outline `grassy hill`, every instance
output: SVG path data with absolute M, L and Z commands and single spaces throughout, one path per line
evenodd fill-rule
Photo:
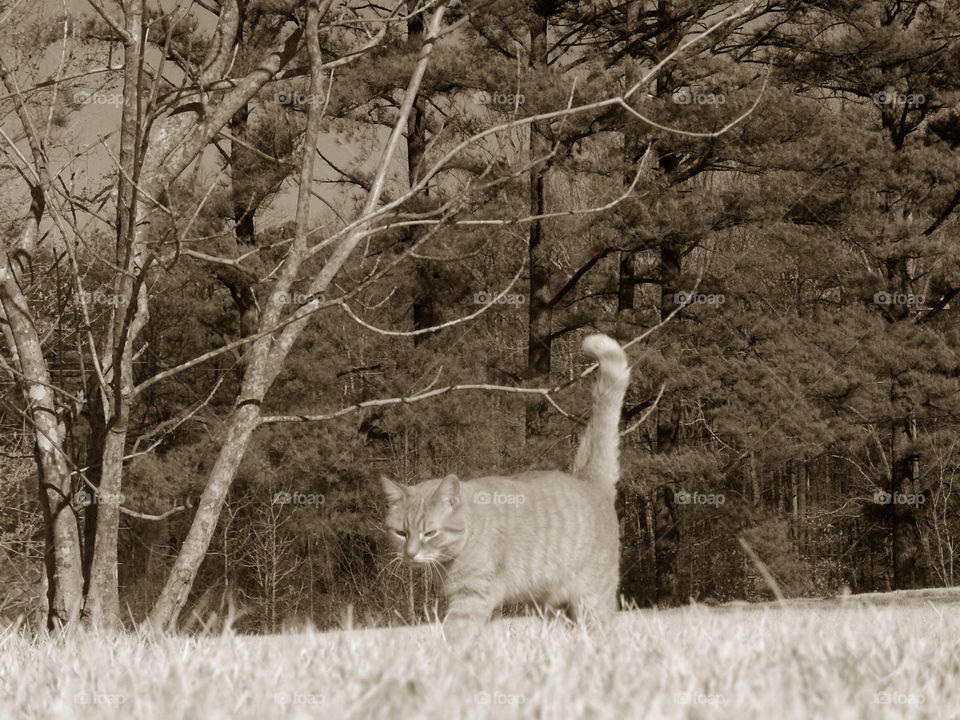
M 935 596 L 905 595 L 893 603 L 867 599 L 785 605 L 702 607 L 620 613 L 610 626 L 592 632 L 550 621 L 513 619 L 494 622 L 470 648 L 451 651 L 435 626 L 322 633 L 304 632 L 265 637 L 241 636 L 145 638 L 83 634 L 51 640 L 32 640 L 11 627 L 0 638 L 0 717 L 45 720 L 49 718 L 136 718 L 140 720 L 174 720 L 180 718 L 645 718 L 960 718 L 960 617 L 951 594 Z

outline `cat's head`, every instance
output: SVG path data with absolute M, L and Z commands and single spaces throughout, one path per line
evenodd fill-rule
M 440 480 L 430 480 L 411 486 L 401 485 L 385 477 L 381 477 L 381 482 L 389 503 L 384 525 L 387 541 L 406 562 L 417 564 L 443 563 L 454 559 L 463 547 L 467 528 L 466 512 L 461 499 L 461 482 L 452 474 Z

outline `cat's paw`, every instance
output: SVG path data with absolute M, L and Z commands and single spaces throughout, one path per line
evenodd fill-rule
M 473 646 L 483 631 L 485 624 L 485 618 L 466 616 L 454 616 L 446 619 L 443 625 L 443 632 L 444 638 L 450 647 L 456 649 L 464 649 Z

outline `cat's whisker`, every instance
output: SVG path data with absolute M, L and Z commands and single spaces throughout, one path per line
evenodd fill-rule
M 388 561 L 382 568 L 377 576 L 379 582 L 380 577 L 386 573 L 390 577 L 396 579 L 400 579 L 399 568 L 402 563 L 402 556 L 396 554 L 388 560 Z
M 435 558 L 429 558 L 426 564 L 428 582 L 437 579 L 442 580 L 442 563 Z
M 405 564 L 402 557 L 398 555 L 390 566 L 390 570 L 393 578 L 399 582 L 404 582 L 406 578 L 403 572 L 405 568 Z

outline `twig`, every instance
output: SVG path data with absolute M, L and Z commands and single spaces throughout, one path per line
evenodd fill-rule
M 403 404 L 410 404 L 454 392 L 478 390 L 487 391 L 540 395 L 546 399 L 563 415 L 568 418 L 574 417 L 558 406 L 550 397 L 552 390 L 547 388 L 527 388 L 486 384 L 459 384 L 435 389 L 405 397 L 388 398 L 363 401 L 331 413 L 316 415 L 308 415 L 304 414 L 292 415 L 264 416 L 258 421 L 261 425 L 285 422 L 314 422 L 331 420 L 357 411 L 365 408 Z
M 134 41 L 129 32 L 110 16 L 102 6 L 95 0 L 87 0 L 88 3 L 96 12 L 120 37 L 124 44 L 130 44 Z
M 657 396 L 651 405 L 637 421 L 619 433 L 621 435 L 625 435 L 631 432 L 644 423 L 657 407 L 665 390 L 666 384 L 665 382 L 661 386 Z
M 507 286 L 491 300 L 474 313 L 437 325 L 413 331 L 401 331 L 381 329 L 367 323 L 356 315 L 346 303 L 339 303 L 340 307 L 356 322 L 367 329 L 382 335 L 400 337 L 408 337 L 434 333 L 446 328 L 461 324 L 479 316 L 505 296 L 517 281 L 527 265 L 523 263 L 518 271 Z

